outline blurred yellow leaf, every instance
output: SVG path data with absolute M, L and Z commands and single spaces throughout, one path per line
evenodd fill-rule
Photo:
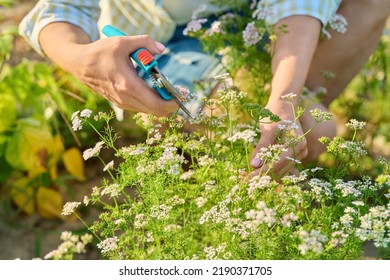
M 12 200 L 18 207 L 20 209 L 29 215 L 33 214 L 35 212 L 34 203 L 34 191 L 33 187 L 29 182 L 29 178 L 23 177 L 13 183 L 10 189 L 10 196 Z
M 53 148 L 53 138 L 50 132 L 47 128 L 42 128 L 31 126 L 25 126 L 17 130 L 8 141 L 6 151 L 6 160 L 12 167 L 16 169 L 29 171 L 31 178 L 47 171 L 48 156 Z
M 58 169 L 56 164 L 54 164 L 50 166 L 49 169 L 50 178 L 53 180 L 55 180 L 58 176 Z
M 38 213 L 44 218 L 50 219 L 54 218 L 58 218 L 62 219 L 61 212 L 62 212 L 63 200 L 61 194 L 57 191 L 56 190 L 44 187 L 39 187 L 36 194 L 36 202 Z
M 77 148 L 73 147 L 68 149 L 62 154 L 62 158 L 64 165 L 66 169 L 70 174 L 75 176 L 79 181 L 85 181 L 84 168 L 84 163 L 81 151 Z
M 57 174 L 57 163 L 61 156 L 61 155 L 65 149 L 64 146 L 62 139 L 60 134 L 56 134 L 53 139 L 53 143 L 52 152 L 49 159 L 48 166 L 50 174 L 51 179 L 56 179 L 58 175 Z

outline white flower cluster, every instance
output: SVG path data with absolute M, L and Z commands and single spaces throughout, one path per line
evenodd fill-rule
M 249 185 L 248 191 L 248 195 L 251 199 L 255 199 L 255 192 L 256 190 L 265 188 L 270 186 L 271 181 L 271 177 L 266 175 L 267 176 L 260 175 L 256 175 L 251 178 L 248 185 Z
M 307 179 L 307 172 L 303 172 L 303 171 L 297 175 L 291 174 L 293 175 L 285 175 L 282 179 L 283 183 L 286 185 L 294 184 L 292 185 L 294 185 L 304 181 Z
M 164 231 L 167 232 L 172 232 L 178 230 L 179 230 L 183 227 L 181 225 L 173 224 L 168 224 L 170 225 L 166 225 L 164 228 Z
M 78 111 L 74 112 L 71 117 L 72 125 L 72 129 L 75 131 L 82 130 L 83 119 L 89 118 L 91 116 L 92 112 L 92 111 L 88 109 L 85 109 L 81 111 L 82 112 Z
M 211 158 L 207 155 L 203 156 L 202 156 L 198 158 L 198 162 L 199 166 L 205 167 L 212 166 L 217 162 L 217 160 L 213 158 Z
M 189 22 L 188 23 L 186 27 L 183 31 L 183 35 L 187 35 L 186 36 L 191 32 L 196 32 L 202 29 L 202 24 L 203 24 L 207 22 L 207 19 L 205 18 L 199 18 L 201 19 L 196 19 Z
M 92 242 L 93 238 L 92 234 L 85 234 L 81 236 L 75 235 L 68 231 L 62 232 L 60 237 L 63 242 L 59 245 L 57 249 L 50 252 L 44 256 L 44 259 L 54 259 L 58 260 L 63 259 L 67 259 L 68 255 L 72 255 L 75 253 L 85 253 L 86 251 L 85 249 L 86 245 Z
M 208 260 L 229 259 L 230 259 L 232 255 L 228 252 L 225 252 L 227 245 L 226 247 L 226 243 L 222 243 L 215 248 L 211 246 L 204 248 L 204 252 L 206 253 L 205 259 Z
M 332 188 L 332 184 L 328 182 L 325 182 L 317 178 L 312 178 L 308 183 L 308 184 L 311 188 L 311 190 L 315 197 L 318 201 L 323 201 L 327 199 L 332 197 L 333 194 L 331 188 Z
M 259 7 L 253 12 L 252 17 L 258 20 L 265 20 L 265 19 L 273 14 L 273 9 L 263 6 L 265 7 Z
M 315 121 L 318 123 L 324 122 L 330 120 L 332 118 L 332 114 L 331 113 L 326 111 L 322 111 L 321 109 L 317 108 L 310 110 L 310 113 Z
M 257 210 L 253 209 L 250 210 L 245 213 L 245 217 L 252 222 L 252 226 L 256 227 L 261 224 L 265 224 L 269 227 L 271 227 L 276 221 L 276 212 L 272 209 L 267 207 L 264 201 L 259 201 L 256 206 Z
M 304 255 L 310 251 L 311 251 L 317 254 L 321 254 L 323 251 L 323 244 L 327 241 L 327 237 L 324 235 L 322 235 L 320 231 L 316 230 L 311 230 L 310 233 L 307 232 L 303 230 L 298 233 L 301 243 L 298 247 L 298 248 L 303 256 Z
M 224 34 L 226 33 L 225 31 L 221 29 L 221 26 L 222 22 L 217 20 L 213 22 L 208 30 L 206 30 L 205 34 L 209 36 L 220 33 L 220 34 Z
M 63 207 L 62 213 L 60 214 L 67 216 L 67 215 L 71 215 L 81 203 L 82 202 L 67 202 Z
M 283 215 L 282 219 L 281 220 L 281 225 L 282 225 L 286 227 L 290 227 L 292 222 L 298 220 L 298 218 L 295 214 L 291 212 L 291 213 Z
M 83 157 L 85 161 L 92 157 L 97 156 L 99 155 L 100 151 L 102 148 L 105 142 L 101 141 L 97 143 L 96 144 L 93 148 L 90 148 L 84 151 L 83 153 Z
M 341 191 L 342 196 L 345 197 L 351 195 L 355 198 L 357 198 L 361 196 L 362 195 L 361 191 L 357 189 L 356 185 L 357 181 L 351 181 L 345 182 L 341 179 L 336 179 L 334 188 Z
M 256 155 L 256 157 L 263 160 L 263 162 L 272 163 L 279 161 L 280 157 L 279 157 L 282 153 L 287 151 L 287 149 L 285 146 L 278 144 L 273 144 L 275 145 L 270 145 L 268 148 L 264 147 L 260 148 L 260 149 Z
M 136 229 L 140 229 L 144 227 L 148 224 L 148 222 L 146 218 L 145 214 L 137 214 L 134 219 L 134 226 Z
M 152 218 L 156 218 L 158 220 L 163 220 L 168 218 L 169 217 L 169 213 L 172 208 L 172 206 L 169 206 L 165 204 L 160 204 L 162 205 L 153 205 L 150 210 L 150 215 Z
M 131 146 L 121 148 L 120 151 L 121 154 L 127 154 L 131 156 L 141 155 L 142 154 L 146 151 L 147 147 L 142 146 L 130 145 Z
M 196 198 L 195 202 L 198 208 L 201 208 L 202 207 L 207 203 L 208 199 L 202 196 L 201 196 L 197 198 Z
M 340 33 L 345 33 L 347 30 L 347 25 L 348 25 L 347 21 L 344 16 L 343 16 L 339 14 L 334 14 L 329 21 L 329 24 L 332 29 Z
M 145 232 L 145 242 L 154 242 L 155 239 L 154 238 L 152 233 L 150 232 Z
M 231 142 L 235 142 L 239 140 L 243 140 L 244 142 L 249 144 L 254 142 L 257 135 L 255 131 L 251 129 L 248 129 L 241 132 L 238 132 L 231 136 L 226 139 Z
M 139 161 L 137 166 L 136 169 L 136 174 L 140 176 L 144 174 L 149 175 L 153 174 L 156 171 L 157 167 L 156 162 L 152 161 L 142 160 L 143 161 Z
M 255 25 L 255 22 L 250 22 L 252 23 L 248 23 L 245 29 L 245 30 L 242 31 L 243 41 L 244 39 L 244 45 L 248 47 L 255 45 L 261 40 L 262 36 L 258 31 Z
M 358 142 L 354 141 L 349 141 L 345 140 L 347 141 L 342 142 L 339 146 L 340 149 L 347 154 L 348 154 L 355 158 L 363 156 L 367 154 L 367 152 L 364 148 L 365 144 L 361 141 Z
M 288 131 L 293 131 L 299 129 L 299 126 L 297 124 L 290 120 L 281 120 L 277 125 L 279 130 Z
M 119 196 L 121 190 L 121 186 L 118 184 L 114 184 L 116 183 L 112 184 L 111 184 L 106 187 L 104 187 L 100 194 L 102 195 L 100 196 L 108 195 L 110 199 L 111 198 L 114 198 Z
M 168 169 L 167 173 L 171 175 L 179 175 L 180 173 L 180 168 L 181 164 L 185 162 L 185 158 L 181 155 L 179 155 L 175 152 L 177 152 L 177 148 L 176 147 L 166 146 L 161 157 L 157 160 L 156 165 L 159 170 L 162 170 L 168 167 Z
M 195 173 L 193 170 L 189 170 L 187 171 L 180 176 L 180 179 L 184 181 L 186 181 L 192 178 Z
M 209 210 L 204 212 L 200 218 L 199 221 L 200 224 L 203 224 L 210 220 L 214 223 L 218 224 L 227 221 L 230 217 L 230 211 L 225 201 L 222 201 L 217 204 L 219 205 L 215 205 Z
M 362 122 L 355 120 L 357 119 L 352 119 L 347 123 L 346 123 L 345 127 L 355 130 L 363 130 L 365 128 L 366 124 L 366 122 Z
M 97 246 L 100 250 L 101 248 L 101 253 L 105 253 L 116 250 L 118 247 L 119 238 L 117 236 L 113 236 L 115 237 L 108 238 L 104 240 L 97 244 Z
M 162 138 L 162 136 L 159 130 L 154 128 L 153 128 L 148 131 L 149 136 L 147 140 L 146 139 L 146 144 L 149 145 L 153 145 L 155 143 L 159 142 Z
M 114 160 L 112 160 L 104 166 L 103 171 L 107 171 L 113 169 L 114 167 Z
M 369 213 L 361 217 L 360 218 L 360 228 L 356 229 L 356 234 L 362 241 L 370 240 L 374 241 L 374 245 L 377 247 L 388 248 L 390 241 L 390 203 L 385 206 L 377 206 L 370 208 Z
M 332 233 L 332 237 L 330 241 L 329 240 L 329 245 L 332 249 L 333 248 L 343 245 L 346 241 L 349 236 L 349 234 L 342 231 L 336 231 Z

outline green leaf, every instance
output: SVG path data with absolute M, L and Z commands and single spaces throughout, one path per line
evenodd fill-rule
M 0 133 L 5 131 L 9 129 L 15 122 L 17 114 L 16 107 L 16 101 L 14 97 L 10 95 L 6 94 L 1 94 L 0 97 Z
M 14 0 L 0 0 L 0 6 L 6 7 L 10 7 L 13 3 L 14 5 Z

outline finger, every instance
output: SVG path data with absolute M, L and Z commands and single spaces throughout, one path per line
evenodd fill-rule
M 121 94 L 119 95 L 123 98 L 122 102 L 125 107 L 132 107 L 137 104 L 137 110 L 144 113 L 153 114 L 157 116 L 164 116 L 178 109 L 178 105 L 172 100 L 169 101 L 165 100 L 154 90 L 134 71 L 130 69 L 124 69 L 123 75 L 124 83 L 125 83 L 124 88 L 120 90 Z
M 278 161 L 271 163 L 266 163 L 259 168 L 255 169 L 252 173 L 253 176 L 260 174 L 266 174 L 270 175 L 273 179 L 279 179 L 287 174 L 292 172 L 296 168 L 296 164 L 307 155 L 305 149 L 300 149 L 290 148 L 281 154 Z
M 263 164 L 264 163 L 263 159 L 258 158 L 257 155 L 258 154 L 260 149 L 264 147 L 268 147 L 273 144 L 275 140 L 274 125 L 270 125 L 266 126 L 261 127 L 261 136 L 258 143 L 255 148 L 253 152 L 250 164 L 253 168 L 260 168 Z
M 118 47 L 119 53 L 117 60 L 117 70 L 112 72 L 112 77 L 109 78 L 113 81 L 114 90 L 117 94 L 115 100 L 111 100 L 115 105 L 123 109 L 133 110 L 158 116 L 165 116 L 178 109 L 178 105 L 173 101 L 166 101 L 141 78 L 135 70 L 133 65 L 129 57 L 130 53 L 142 47 L 146 47 L 152 54 L 160 53 L 165 47 L 160 43 L 155 41 L 148 36 L 144 35 L 134 36 L 111 38 L 110 39 L 118 40 L 119 48 Z M 121 62 L 126 60 L 126 63 Z
M 123 37 L 123 41 L 126 47 L 125 50 L 126 50 L 128 54 L 133 52 L 139 49 L 140 48 L 145 48 L 153 55 L 159 54 L 164 51 L 165 47 L 161 42 L 156 41 L 149 36 L 147 35 L 138 35 L 134 36 L 127 36 Z
M 280 156 L 280 161 L 277 162 L 274 167 L 275 173 L 279 178 L 281 178 L 287 174 L 291 174 L 291 173 L 301 161 L 301 160 L 305 158 L 307 154 L 307 150 L 305 146 L 304 145 L 300 145 L 300 146 L 292 148 L 290 148 L 284 153 Z

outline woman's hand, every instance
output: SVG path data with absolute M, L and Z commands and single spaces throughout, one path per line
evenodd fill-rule
M 44 53 L 65 70 L 72 74 L 80 81 L 111 102 L 117 107 L 138 112 L 149 113 L 159 116 L 165 116 L 172 112 L 178 108 L 177 104 L 173 101 L 167 101 L 161 98 L 143 79 L 139 77 L 129 57 L 131 53 L 142 47 L 146 48 L 154 55 L 161 53 L 165 47 L 160 43 L 155 41 L 147 35 L 133 36 L 122 36 L 106 38 L 91 43 L 88 36 L 79 28 L 73 25 L 62 22 L 49 24 L 42 30 L 39 39 Z
M 253 153 L 251 161 L 251 166 L 254 168 L 253 175 L 257 175 L 259 172 L 264 173 L 269 173 L 274 177 L 279 178 L 290 172 L 294 172 L 296 161 L 300 161 L 307 156 L 307 144 L 299 119 L 295 120 L 295 110 L 290 102 L 281 100 L 276 102 L 269 102 L 266 107 L 268 109 L 275 115 L 279 116 L 281 120 L 280 122 L 264 123 L 260 123 L 259 126 L 261 133 L 260 139 Z M 269 146 L 275 144 L 282 145 L 285 150 L 279 156 L 279 160 L 275 162 L 270 162 L 263 158 L 256 157 L 261 148 L 268 148 Z

